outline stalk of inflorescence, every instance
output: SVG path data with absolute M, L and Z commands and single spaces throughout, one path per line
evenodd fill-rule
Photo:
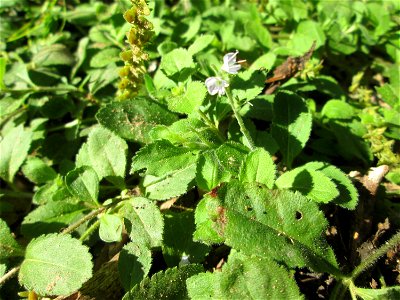
M 237 109 L 237 103 L 231 93 L 229 89 L 229 82 L 219 76 L 211 77 L 206 79 L 205 84 L 209 93 L 208 94 L 221 96 L 226 94 L 232 109 L 235 117 L 239 125 L 241 133 L 242 133 L 248 144 L 250 149 L 254 151 L 255 146 L 250 134 L 246 128 L 242 119 Z M 223 59 L 223 64 L 221 69 L 229 74 L 236 75 L 242 66 L 236 62 L 238 51 L 234 51 L 226 54 Z

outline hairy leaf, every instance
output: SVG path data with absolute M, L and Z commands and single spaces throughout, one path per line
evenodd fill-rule
M 305 196 L 317 202 L 322 203 L 326 203 L 334 200 L 338 195 L 339 197 L 339 192 L 334 182 L 327 176 L 322 172 L 303 166 L 284 173 L 277 179 L 275 183 L 278 188 L 283 189 L 289 189 L 300 192 Z
M 281 190 L 270 190 L 257 183 L 247 183 L 243 184 L 236 181 L 232 181 L 219 189 L 215 199 L 210 195 L 206 196 L 206 201 L 212 199 L 220 201 L 220 205 L 215 210 L 215 206 L 208 207 L 213 210 L 208 212 L 218 234 L 225 239 L 226 244 L 248 255 L 267 256 L 291 267 L 309 267 L 317 271 L 325 272 L 338 273 L 336 260 L 332 250 L 324 238 L 327 222 L 317 205 L 300 194 Z
M 88 202 L 93 204 L 97 204 L 97 200 L 99 192 L 99 179 L 95 171 L 92 167 L 86 166 L 82 166 L 84 167 L 77 168 L 71 171 L 66 175 L 65 182 L 69 191 L 79 200 L 84 202 Z
M 3 138 L 0 142 L 0 151 L 1 155 L 0 166 L 0 177 L 8 182 L 12 182 L 15 174 L 18 170 L 26 158 L 32 141 L 32 133 L 23 129 L 25 128 L 21 125 L 10 130 Z
M 150 99 L 141 97 L 137 97 L 129 101 L 113 102 L 108 104 L 97 113 L 96 117 L 101 125 L 109 129 L 124 139 L 146 143 L 150 142 L 148 134 L 152 128 L 158 125 L 169 125 L 177 120 L 177 116 L 169 111 L 161 104 Z
M 183 90 L 178 93 L 174 94 L 174 92 L 168 99 L 168 108 L 172 111 L 185 114 L 190 114 L 198 108 L 202 104 L 207 92 L 206 88 L 203 82 L 194 81 L 188 83 Z
M 239 180 L 244 183 L 245 182 L 256 182 L 264 184 L 271 189 L 274 183 L 276 170 L 275 165 L 269 153 L 262 148 L 257 148 L 251 152 L 247 155 L 242 163 L 241 167 L 239 171 Z
M 186 265 L 179 268 L 169 268 L 164 272 L 162 271 L 153 275 L 151 279 L 146 278 L 138 285 L 137 285 L 126 294 L 124 295 L 123 300 L 140 299 L 146 300 L 149 299 L 168 299 L 172 300 L 179 299 L 188 299 L 186 284 L 186 279 L 203 271 L 203 267 L 200 265 Z
M 19 281 L 27 290 L 32 290 L 41 295 L 68 295 L 81 287 L 83 283 L 92 276 L 92 258 L 88 248 L 72 237 L 67 235 L 52 234 L 50 235 L 45 235 L 31 241 L 27 246 L 25 258 L 21 266 L 19 274 Z
M 41 159 L 37 157 L 29 157 L 25 163 L 22 167 L 22 171 L 27 178 L 32 182 L 38 184 L 40 184 L 45 183 L 54 179 L 57 177 L 57 173 L 48 165 Z
M 148 274 L 151 266 L 152 258 L 150 249 L 144 244 L 131 242 L 124 246 L 120 253 L 118 264 L 119 273 L 122 285 L 126 291 L 132 289 L 135 285 L 140 283 Z
M 123 222 L 121 218 L 122 217 L 120 217 L 116 215 L 105 214 L 100 218 L 99 235 L 100 239 L 107 243 L 116 242 L 120 241 L 122 237 Z
M 267 257 L 262 258 L 254 256 L 247 256 L 232 250 L 228 258 L 228 262 L 222 266 L 222 272 L 206 273 L 201 273 L 191 277 L 187 281 L 188 292 L 191 299 L 247 299 L 302 299 L 294 278 L 290 274 L 286 269 Z
M 302 98 L 291 92 L 284 91 L 277 94 L 274 103 L 274 115 L 271 133 L 278 144 L 280 148 L 280 152 L 282 153 L 285 164 L 290 168 L 294 159 L 301 151 L 304 147 L 311 133 L 312 117 L 311 113 L 309 112 L 306 104 Z
M 0 262 L 3 262 L 6 258 L 10 257 L 19 256 L 23 256 L 24 252 L 21 247 L 16 241 L 12 235 L 8 226 L 6 222 L 1 219 L 0 220 Z
M 149 245 L 149 247 L 155 247 L 160 246 L 163 239 L 163 219 L 158 207 L 156 206 L 154 202 L 142 197 L 134 198 L 127 201 L 120 210 L 120 214 L 125 218 L 125 225 L 132 241 L 139 244 Z

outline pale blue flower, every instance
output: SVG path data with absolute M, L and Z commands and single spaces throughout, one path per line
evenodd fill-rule
M 222 67 L 220 68 L 230 74 L 237 74 L 240 69 L 241 69 L 241 65 L 236 62 L 236 57 L 239 52 L 239 51 L 236 50 L 235 52 L 231 52 L 226 54 L 223 59 L 224 62 Z
M 225 88 L 229 86 L 229 83 L 221 78 L 219 77 L 210 77 L 206 79 L 205 84 L 208 90 L 209 94 L 214 95 L 218 94 L 220 96 L 225 94 Z

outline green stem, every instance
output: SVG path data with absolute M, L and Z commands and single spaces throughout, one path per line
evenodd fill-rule
M 8 93 L 17 93 L 44 92 L 78 92 L 83 93 L 85 92 L 75 87 L 50 87 L 36 86 L 34 87 L 22 89 L 15 89 L 5 88 L 1 89 L 1 92 Z
M 212 121 L 208 118 L 206 114 L 199 109 L 198 108 L 198 112 L 203 121 L 215 132 L 221 143 L 222 141 L 222 144 L 225 140 L 222 134 L 221 133 Z
M 0 189 L 0 194 L 5 195 L 3 196 L 14 197 L 23 198 L 27 198 L 31 199 L 33 197 L 34 193 L 26 192 L 16 191 L 12 191 L 4 189 Z
M 87 238 L 98 228 L 100 224 L 100 220 L 98 220 L 90 226 L 82 235 L 79 239 L 80 241 L 84 241 Z
M 15 276 L 18 272 L 20 268 L 20 266 L 18 266 L 13 268 L 5 274 L 0 278 L 0 286 L 5 283 L 8 279 L 10 279 Z
M 400 243 L 400 232 L 396 233 L 391 239 L 365 259 L 365 260 L 361 262 L 361 264 L 356 267 L 351 274 L 351 278 L 354 280 L 356 278 L 363 272 L 373 265 L 375 261 L 379 259 L 379 258 L 387 253 L 387 251 L 396 246 Z
M 81 219 L 76 222 L 72 224 L 62 231 L 62 234 L 66 234 L 72 232 L 86 222 L 92 219 L 98 215 L 106 210 L 108 208 L 105 206 L 103 206 L 91 212 L 87 215 Z
M 236 108 L 236 104 L 228 88 L 226 91 L 227 96 L 235 116 L 236 120 L 237 120 L 241 131 L 248 143 L 251 150 L 255 150 L 255 146 L 250 134 L 246 128 L 244 124 L 243 120 L 238 112 Z

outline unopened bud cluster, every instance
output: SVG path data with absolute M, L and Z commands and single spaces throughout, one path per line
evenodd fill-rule
M 119 83 L 120 96 L 122 99 L 126 99 L 137 94 L 143 81 L 143 74 L 147 73 L 144 63 L 148 58 L 148 54 L 144 52 L 144 48 L 151 38 L 153 34 L 153 24 L 147 20 L 145 16 L 149 16 L 150 12 L 149 8 L 145 0 L 131 0 L 132 4 L 132 7 L 124 13 L 124 19 L 132 25 L 131 29 L 127 33 L 127 40 L 130 46 L 128 50 L 122 52 L 121 57 L 125 64 L 125 66 L 120 70 L 119 74 L 121 79 Z

